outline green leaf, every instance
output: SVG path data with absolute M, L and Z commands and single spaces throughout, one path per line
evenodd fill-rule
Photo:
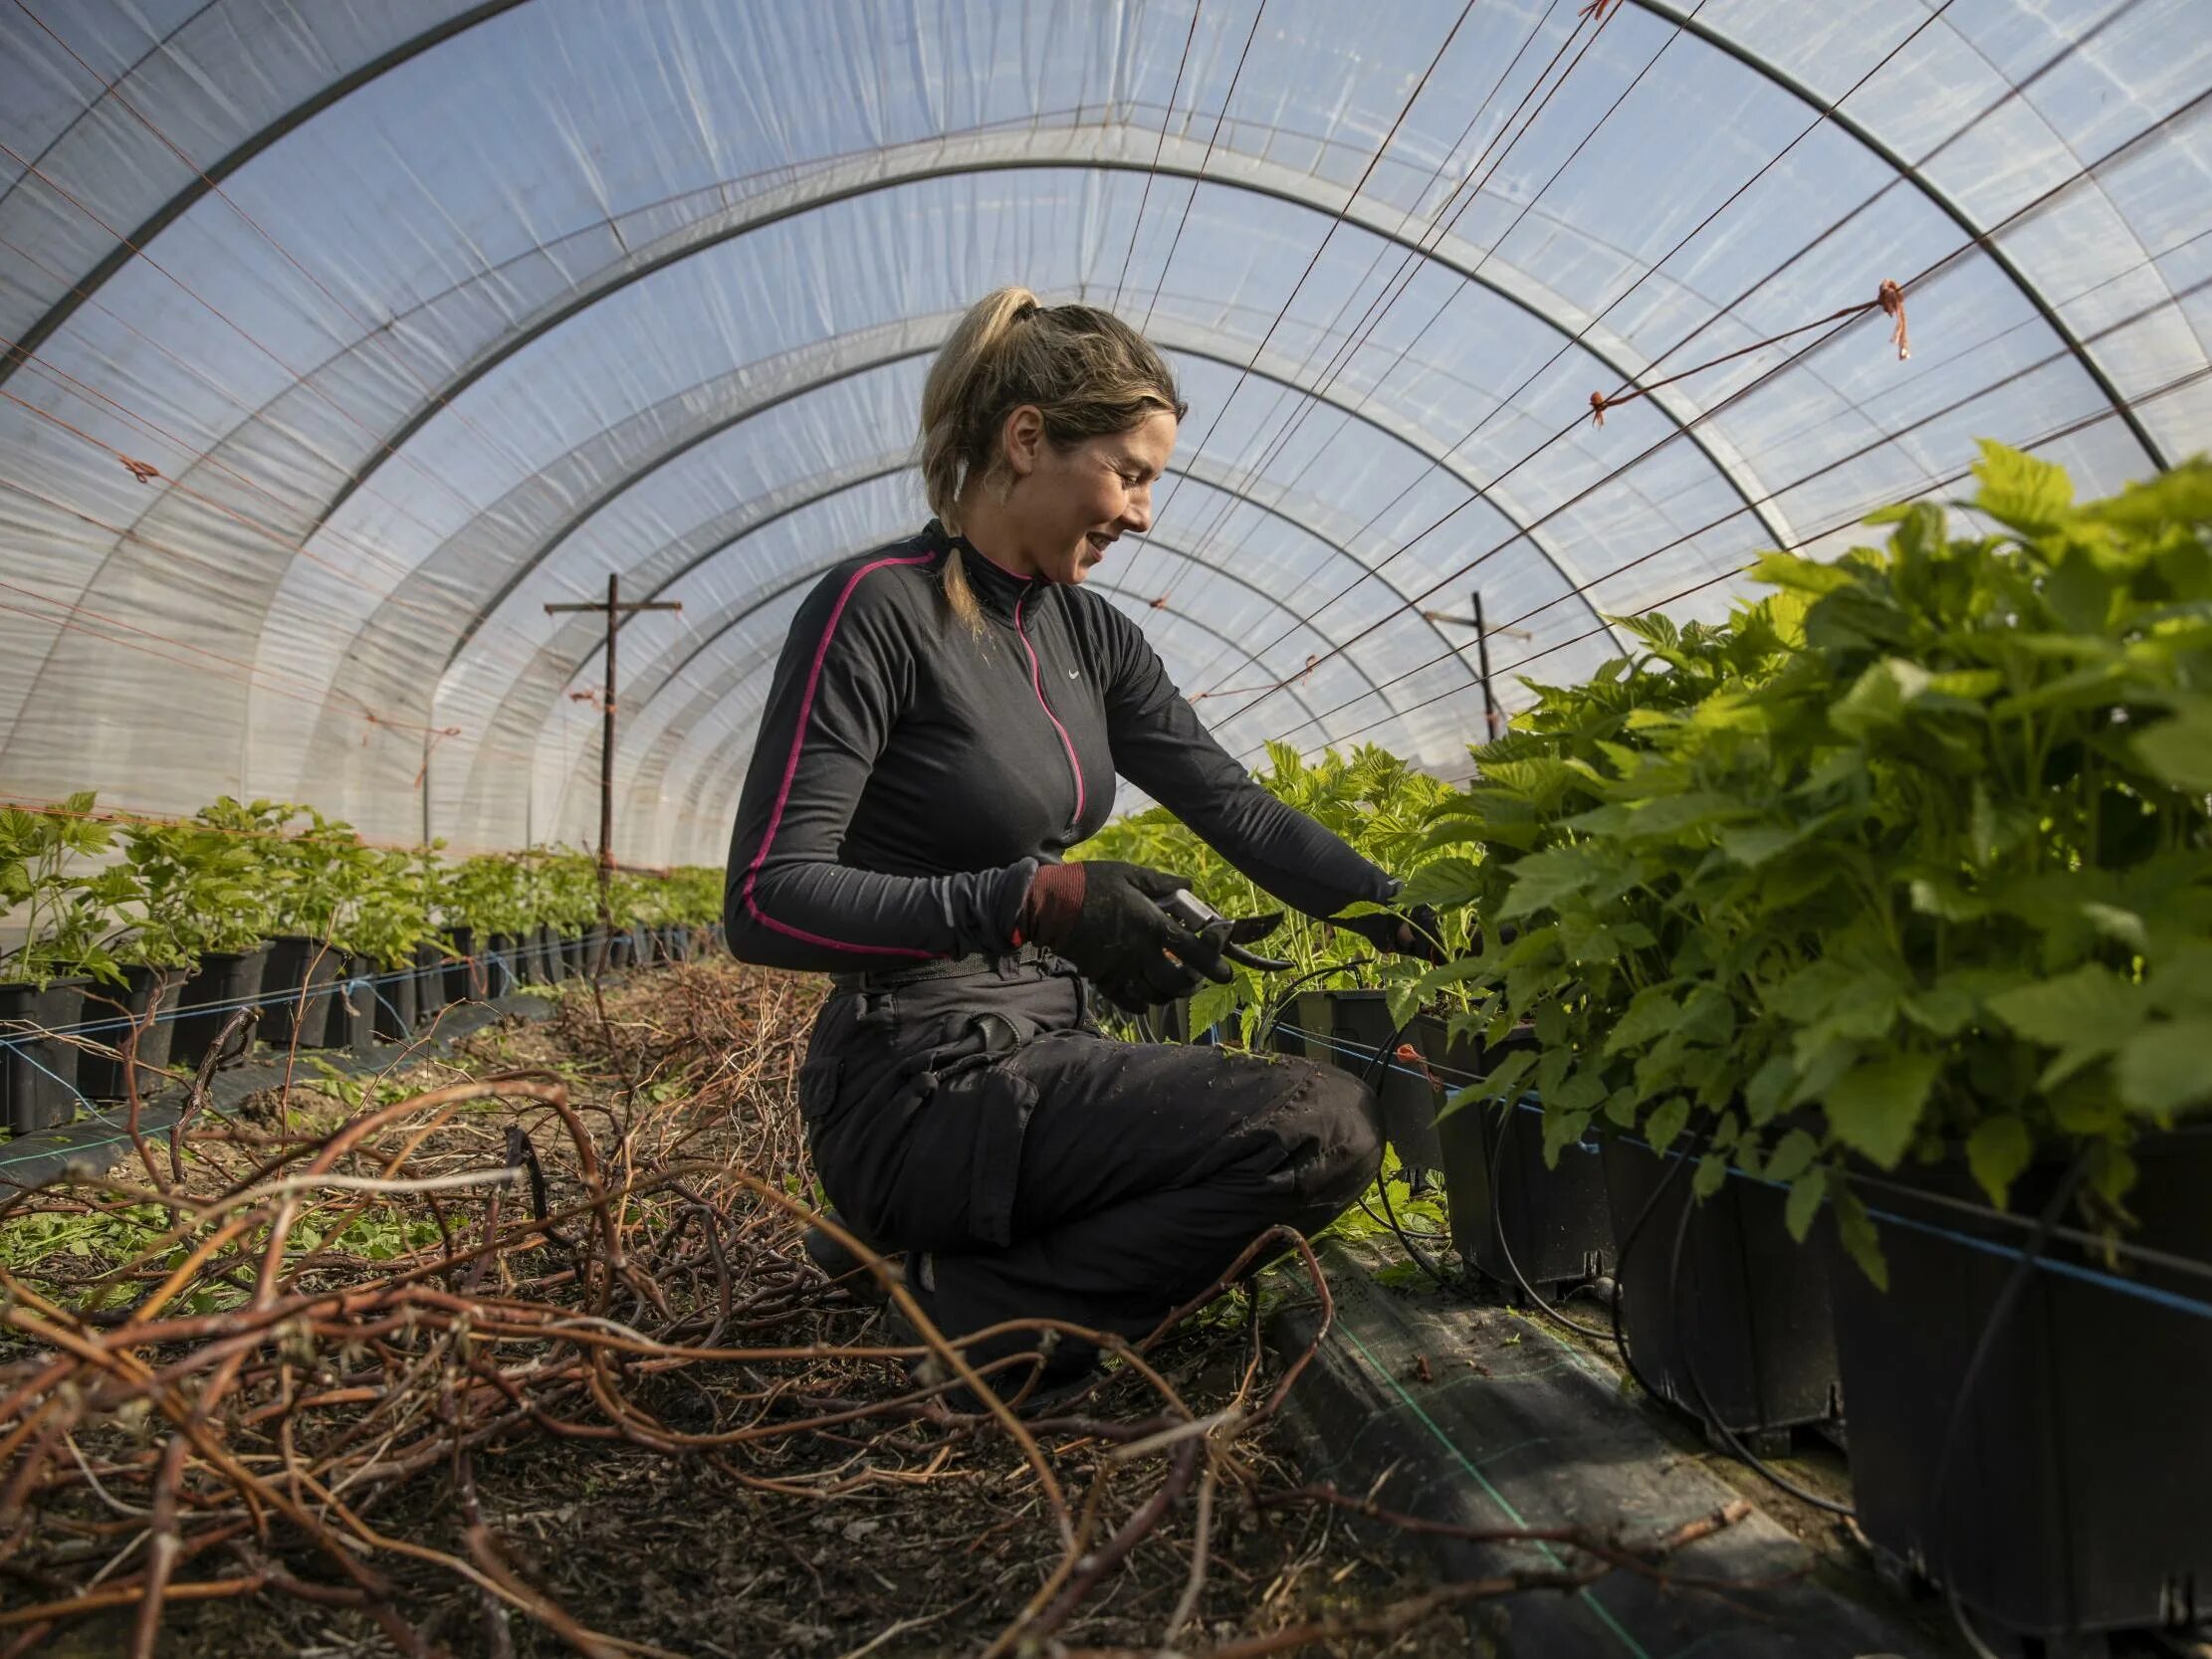
M 1577 1143 L 1587 1130 L 1591 1116 L 1590 1111 L 1557 1111 L 1547 1101 L 1543 1117 L 1543 1154 L 1547 1167 L 1555 1168 L 1564 1149 Z
M 1610 1056 L 1647 1042 L 1671 1028 L 1678 1016 L 1679 1010 L 1668 987 L 1662 984 L 1649 987 L 1637 993 L 1622 1017 L 1607 1036 L 1603 1052 Z
M 1777 1145 L 1763 1171 L 1765 1178 L 1786 1182 L 1795 1181 L 1811 1164 L 1819 1149 L 1818 1141 L 1807 1130 L 1800 1128 L 1790 1131 Z
M 1535 1056 L 1526 1050 L 1520 1050 L 1506 1056 L 1487 1076 L 1455 1092 L 1437 1115 L 1439 1121 L 1469 1105 L 1495 1099 L 1513 1099 L 1520 1083 L 1535 1062 Z
M 1724 853 L 1735 862 L 1753 869 L 1797 843 L 1805 833 L 1803 826 L 1755 824 L 1724 830 L 1719 837 L 1719 843 Z
M 1885 1261 L 1881 1251 L 1878 1232 L 1864 1205 L 1845 1183 L 1835 1182 L 1831 1194 L 1841 1241 L 1865 1274 L 1879 1289 L 1886 1292 L 1888 1285 Z
M 1652 1114 L 1646 1126 L 1646 1136 L 1656 1150 L 1663 1153 L 1680 1134 L 1686 1125 L 1689 1114 L 1689 1103 L 1679 1096 L 1667 1100 Z
M 1985 1000 L 1988 1011 L 2026 1039 L 2061 1050 L 2046 1069 L 2040 1086 L 2051 1089 L 2085 1066 L 2119 1049 L 2146 1016 L 2147 997 L 2141 986 L 2097 963 L 2087 963 L 2072 972 L 1998 992 Z
M 1699 1200 L 1711 1197 L 1725 1182 L 1728 1171 L 1728 1161 L 1724 1154 L 1712 1152 L 1700 1158 L 1692 1180 L 1693 1193 Z
M 1798 1068 L 1790 1054 L 1779 1052 L 1770 1056 L 1753 1075 L 1745 1089 L 1745 1106 L 1754 1124 L 1767 1124 L 1780 1111 L 1798 1080 Z
M 1828 593 L 1849 585 L 1856 579 L 1855 573 L 1842 566 L 1820 562 L 1777 551 L 1761 554 L 1749 571 L 1752 580 L 1763 584 L 1817 595 Z
M 2128 746 L 2140 761 L 2171 787 L 2194 791 L 2212 791 L 2212 698 L 2191 701 L 2175 716 L 2150 726 L 2132 738 Z
M 1814 1168 L 1803 1172 L 1792 1182 L 1785 1209 L 1785 1222 L 1791 1237 L 1799 1243 L 1803 1243 L 1827 1193 L 1827 1171 L 1822 1168 Z
M 2070 515 L 2074 496 L 2071 482 L 2063 469 L 1985 438 L 1979 442 L 1983 457 L 1972 469 L 1981 486 L 1973 504 L 1983 513 L 2013 528 L 2032 535 L 2054 528 Z
M 1561 918 L 1559 925 L 1559 940 L 1568 961 L 1577 964 L 1594 964 L 1618 960 L 1622 943 L 1613 931 L 1590 918 L 1568 915 Z
M 1826 1090 L 1825 1108 L 1831 1132 L 1840 1142 L 1862 1152 L 1883 1169 L 1893 1168 L 1910 1143 L 1941 1062 L 1937 1055 L 1910 1052 L 1888 1054 L 1854 1067 Z
M 1971 1173 L 1996 1207 L 2004 1209 L 2011 1184 L 2027 1166 L 2032 1154 L 2032 1137 L 2026 1124 L 2017 1117 L 2006 1115 L 1983 1120 L 1968 1138 L 1966 1149 Z
M 1556 906 L 1561 900 L 1582 892 L 1604 876 L 1604 869 L 1577 847 L 1550 849 L 1527 856 L 1513 866 L 1513 885 L 1497 914 L 1500 920 L 1511 920 Z
M 1534 1032 L 1539 1042 L 1548 1048 L 1564 1044 L 1568 1036 L 1568 1018 L 1564 1005 L 1555 998 L 1546 1000 L 1535 1009 L 1533 1017 Z
M 2121 1098 L 2130 1108 L 2162 1116 L 2212 1099 L 2212 1015 L 2190 1014 L 2154 1023 L 2131 1035 L 2120 1049 L 2116 1072 Z
M 1931 677 L 1926 670 L 1901 658 L 1888 658 L 1866 669 L 1846 696 L 1831 710 L 1831 722 L 1839 731 L 1861 740 L 1898 725 L 1908 705 L 1927 690 Z
M 1191 997 L 1189 1025 L 1194 1038 L 1227 1018 L 1239 1005 L 1238 987 L 1235 983 L 1221 984 L 1208 981 Z

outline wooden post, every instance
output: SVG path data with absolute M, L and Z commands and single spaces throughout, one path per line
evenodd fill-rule
M 682 603 L 662 601 L 621 601 L 618 574 L 609 574 L 605 601 L 544 605 L 548 614 L 601 611 L 605 618 L 605 668 L 602 697 L 603 717 L 598 863 L 600 942 L 592 960 L 595 975 L 604 961 L 611 934 L 610 881 L 614 863 L 612 853 L 613 823 L 613 779 L 617 708 L 617 636 L 620 618 L 641 611 L 681 612 Z

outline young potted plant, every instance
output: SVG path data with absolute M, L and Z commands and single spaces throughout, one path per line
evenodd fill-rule
M 1826 565 L 1770 554 L 1757 573 L 1807 600 L 1804 652 L 1754 703 L 1762 766 L 1722 745 L 1695 768 L 1733 822 L 1714 853 L 1714 883 L 1745 888 L 1776 860 L 1800 862 L 1842 896 L 1804 952 L 1772 947 L 1751 975 L 1750 1096 L 1763 1127 L 1738 1161 L 1790 1187 L 1791 1221 L 1802 1235 L 1826 1200 L 1835 1285 L 1858 1521 L 1875 1545 L 1915 1563 L 1984 1619 L 2044 1640 L 2163 1622 L 2179 1587 L 2212 1579 L 2212 1442 L 2197 1429 L 2212 1344 L 2203 1280 L 2173 1266 L 2212 1254 L 2212 465 L 2196 461 L 2108 501 L 2079 507 L 2058 468 L 1985 444 L 1967 534 L 1931 503 L 1888 512 L 1889 541 Z
M 443 923 L 463 977 L 463 994 L 472 999 L 507 995 L 518 982 L 514 959 L 516 942 L 525 924 L 518 868 L 510 858 L 486 854 L 466 859 L 448 873 L 443 899 Z
M 418 950 L 433 939 L 428 892 L 421 878 L 421 856 L 409 849 L 385 849 L 369 854 L 368 874 L 341 929 L 348 950 L 367 964 L 373 1000 L 370 1023 L 374 1039 L 388 1042 L 405 1041 L 418 1021 Z
M 228 812 L 219 802 L 186 823 L 135 822 L 124 836 L 125 857 L 136 883 L 141 933 L 193 964 L 178 996 L 178 1013 L 171 1025 L 170 1061 L 196 1067 L 237 1009 L 258 1010 L 271 917 L 269 886 L 264 876 L 262 836 L 221 826 Z
M 142 870 L 135 861 L 136 835 L 124 837 L 124 859 L 111 872 L 119 928 L 108 942 L 124 980 L 120 988 L 95 982 L 86 992 L 87 1036 L 94 1043 L 78 1055 L 79 1088 L 88 1100 L 102 1101 L 126 1099 L 134 1078 L 141 1096 L 165 1081 L 183 989 L 196 964 L 193 952 L 198 934 L 172 912 L 158 912 L 151 903 Z
M 252 836 L 261 853 L 270 902 L 270 950 L 264 973 L 261 1037 L 276 1047 L 347 1046 L 354 1022 L 353 1000 L 332 988 L 351 976 L 347 949 L 339 934 L 340 922 L 368 880 L 372 856 L 346 824 L 328 820 L 312 807 L 261 799 L 245 806 L 227 798 L 209 809 L 209 822 Z
M 1574 1209 L 1589 1218 L 1602 1179 L 1631 1361 L 1652 1390 L 1731 1432 L 1771 1430 L 1833 1414 L 1837 1386 L 1823 1263 L 1787 1238 L 1781 1194 L 1727 1179 L 1727 1150 L 1741 1139 L 1755 1055 L 1745 1047 L 1736 1003 L 1753 947 L 1724 929 L 1730 896 L 1709 891 L 1709 845 L 1731 825 L 1667 749 L 1675 733 L 1735 732 L 1740 705 L 1793 657 L 1795 606 L 1773 602 L 1740 609 L 1727 625 L 1678 628 L 1662 617 L 1624 619 L 1645 649 L 1608 664 L 1583 688 L 1537 687 L 1539 703 L 1482 754 L 1482 776 L 1443 811 L 1443 828 L 1484 844 L 1492 857 L 1466 870 L 1466 897 L 1497 934 L 1475 958 L 1432 972 L 1431 984 L 1461 978 L 1489 993 L 1484 1038 L 1495 1043 L 1526 1021 L 1530 1041 L 1452 1105 L 1485 1104 L 1479 1139 L 1493 1234 L 1505 1252 L 1503 1192 L 1510 1181 L 1558 1215 Z M 1530 1082 L 1542 1106 L 1544 1159 L 1567 1177 L 1557 1186 L 1533 1182 L 1506 1155 L 1521 1128 L 1516 1107 Z M 1770 918 L 1776 931 L 1796 926 L 1785 903 Z
M 129 896 L 128 870 L 92 871 L 86 864 L 111 848 L 112 830 L 92 818 L 96 797 L 87 791 L 48 811 L 0 808 L 0 909 L 25 909 L 23 942 L 0 955 L 0 1113 L 17 1134 L 68 1121 L 78 1100 L 79 1027 L 85 1023 L 85 992 L 97 979 L 120 991 L 126 980 L 108 943 L 116 907 Z

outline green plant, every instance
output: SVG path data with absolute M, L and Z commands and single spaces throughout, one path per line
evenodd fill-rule
M 431 853 L 416 849 L 364 850 L 363 877 L 338 930 L 338 942 L 390 971 L 410 965 L 416 946 L 435 939 L 432 918 L 439 890 L 438 867 Z
M 1289 744 L 1269 743 L 1269 766 L 1256 780 L 1283 802 L 1316 819 L 1372 861 L 1409 880 L 1403 903 L 1431 902 L 1439 877 L 1433 865 L 1478 860 L 1480 849 L 1461 845 L 1444 851 L 1430 845 L 1426 832 L 1433 813 L 1453 794 L 1451 787 L 1376 745 L 1362 745 L 1347 757 L 1332 750 L 1310 765 Z M 1121 859 L 1187 875 L 1195 892 L 1224 914 L 1241 916 L 1283 909 L 1165 808 L 1158 807 L 1112 822 L 1080 850 L 1078 857 Z M 1309 974 L 1328 963 L 1351 963 L 1373 955 L 1367 940 L 1291 911 L 1259 949 L 1292 962 L 1291 975 L 1276 976 L 1235 966 L 1230 984 L 1203 986 L 1192 998 L 1192 1025 L 1201 1030 L 1223 1022 L 1238 1030 L 1294 975 Z M 1421 970 L 1408 959 L 1381 959 L 1363 969 L 1369 979 L 1395 989 L 1410 1014 L 1410 989 Z M 1443 920 L 1446 950 L 1463 949 L 1466 939 L 1465 918 L 1457 911 Z M 1345 914 L 1354 915 L 1378 908 L 1359 904 Z M 1453 1000 L 1461 993 L 1449 986 L 1438 994 Z
M 90 872 L 83 864 L 111 850 L 112 828 L 91 818 L 97 796 L 83 791 L 53 810 L 0 809 L 0 910 L 25 907 L 24 940 L 0 956 L 0 979 L 28 982 L 42 988 L 59 978 L 88 974 L 120 985 L 120 963 L 111 946 L 118 910 L 135 896 L 135 884 L 127 864 Z
M 2060 470 L 1987 445 L 1971 510 L 1997 530 L 1951 538 L 1943 509 L 1925 502 L 1877 516 L 1894 528 L 1885 549 L 1856 548 L 1832 565 L 1769 554 L 1756 574 L 1784 591 L 1699 647 L 1733 671 L 1630 708 L 1610 733 L 1588 723 L 1589 699 L 1547 691 L 1528 726 L 1579 731 L 1553 754 L 1484 751 L 1484 789 L 1521 797 L 1471 826 L 1494 842 L 1521 841 L 1492 914 L 1525 930 L 1468 970 L 1505 1015 L 1533 1014 L 1546 1051 L 1535 1072 L 1555 1149 L 1600 1114 L 1664 1147 L 1698 1124 L 1698 1190 L 1715 1189 L 1731 1164 L 1791 1184 L 1790 1223 L 1801 1237 L 1825 1197 L 1867 1271 L 1883 1271 L 1849 1169 L 1962 1156 L 1995 1203 L 2033 1160 L 2083 1161 L 2096 1214 L 2119 1222 L 2137 1135 L 2212 1097 L 2212 469 L 2198 462 L 2108 502 L 2076 508 Z
M 273 909 L 260 836 L 253 832 L 232 832 L 216 828 L 204 818 L 182 823 L 137 822 L 124 835 L 124 857 L 135 878 L 138 927 L 124 943 L 128 958 L 163 967 L 184 966 L 206 952 L 249 950 L 274 930 Z
M 502 855 L 486 854 L 469 857 L 447 873 L 441 906 L 445 923 L 473 928 L 479 935 L 519 933 L 536 923 L 527 906 L 526 875 L 518 861 Z

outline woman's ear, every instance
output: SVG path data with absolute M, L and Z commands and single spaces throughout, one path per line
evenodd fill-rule
M 1035 469 L 1045 440 L 1044 421 L 1040 410 L 1035 405 L 1019 405 L 1007 415 L 1002 430 L 1002 446 L 1006 465 L 1015 477 L 1025 477 Z

